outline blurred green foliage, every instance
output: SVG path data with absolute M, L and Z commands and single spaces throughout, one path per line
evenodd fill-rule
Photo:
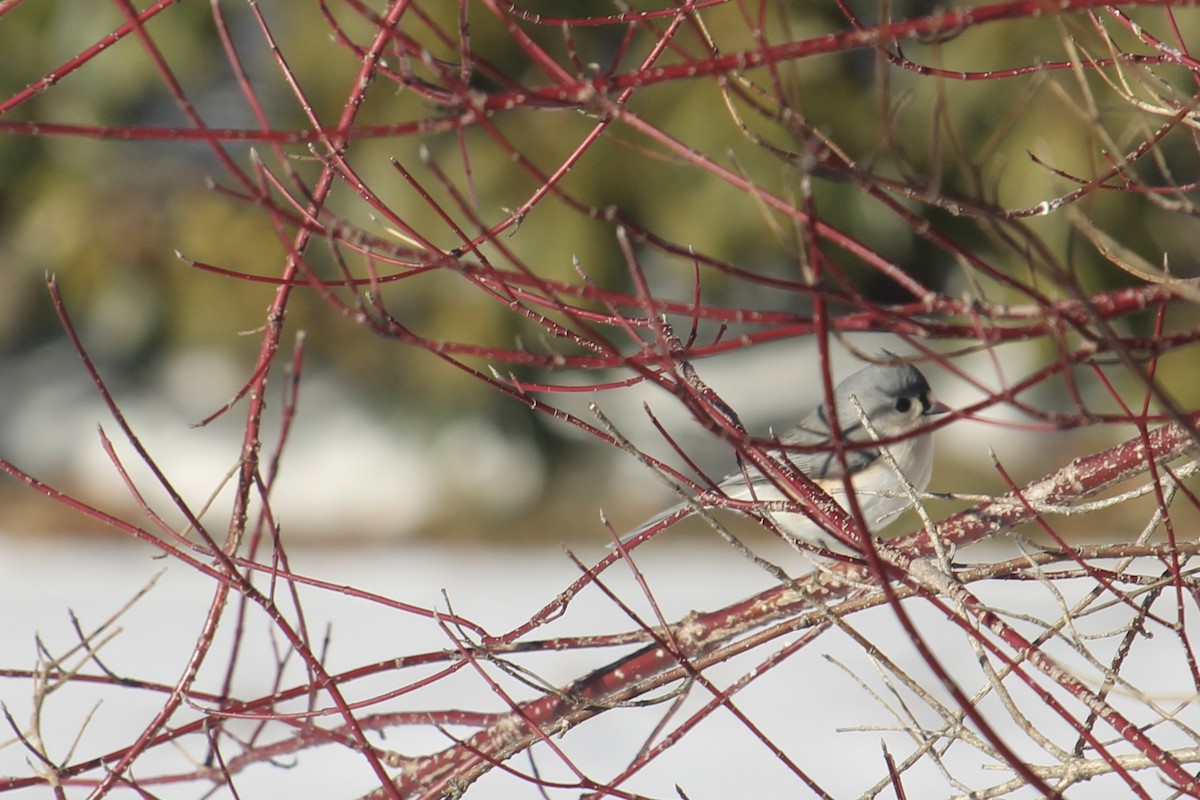
M 79 135 L 0 135 L 0 348 L 12 356 L 60 335 L 42 280 L 55 272 L 92 352 L 113 371 L 134 375 L 181 347 L 221 348 L 249 359 L 259 342 L 252 336 L 274 291 L 269 284 L 240 284 L 190 268 L 173 253 L 252 275 L 279 275 L 293 230 L 275 231 L 265 211 L 206 187 L 206 181 L 237 187 L 205 144 L 172 137 L 123 142 L 100 135 L 109 126 L 191 129 L 143 47 L 131 35 L 0 118 L 96 127 Z M 679 78 L 638 88 L 627 105 L 633 115 L 774 196 L 799 198 L 803 170 L 766 146 L 803 155 L 814 131 L 834 142 L 859 168 L 945 196 L 1010 209 L 1029 207 L 1077 188 L 1068 175 L 1089 178 L 1153 133 L 1165 116 L 1136 108 L 1122 91 L 1164 108 L 1191 95 L 1190 74 L 1179 68 L 1124 63 L 1101 72 L 1060 69 L 967 80 L 919 74 L 888 63 L 878 51 L 862 48 L 789 61 L 728 76 L 748 80 L 765 113 L 736 97 L 727 105 L 716 80 Z M 795 280 L 801 273 L 802 233 L 791 220 L 618 121 L 564 175 L 558 187 L 595 213 L 553 199 L 541 202 L 501 244 L 545 278 L 578 282 L 574 260 L 600 285 L 627 290 L 630 282 L 607 209 L 668 242 L 756 272 Z M 345 156 L 387 207 L 440 248 L 461 244 L 391 164 L 402 163 L 471 236 L 480 232 L 422 161 L 423 154 L 447 175 L 484 227 L 498 223 L 543 185 L 477 124 L 462 132 L 358 138 Z M 309 331 L 309 359 L 388 413 L 446 418 L 477 411 L 528 427 L 525 410 L 494 392 L 466 391 L 472 381 L 419 349 L 396 347 L 337 314 L 312 290 L 301 289 L 289 308 L 288 325 Z M 995 303 L 1026 301 L 951 257 L 853 182 L 818 172 L 811 185 L 814 206 L 824 221 L 951 295 L 982 292 Z M 967 29 L 942 41 L 888 43 L 912 62 L 952 71 L 998 71 L 1111 54 L 1095 23 L 1077 17 L 1039 17 Z M 20 3 L 0 17 L 0 96 L 10 97 L 94 44 L 123 22 L 114 5 L 101 4 L 82 15 L 74 2 Z M 155 16 L 145 28 L 200 114 L 214 127 L 257 128 L 220 45 L 207 2 L 182 2 Z M 537 328 L 452 274 L 435 272 L 385 287 L 387 310 L 425 336 L 508 348 Z M 338 41 L 315 4 L 258 2 L 315 117 L 330 126 L 340 117 L 362 59 Z M 1136 192 L 1100 191 L 1078 204 L 1086 218 L 1154 265 L 1167 253 L 1174 275 L 1197 276 L 1197 231 L 1188 191 L 1159 204 Z M 636 71 L 663 25 L 573 27 L 567 39 L 561 25 L 535 23 L 536 15 L 617 14 L 616 4 L 545 1 L 522 3 L 529 16 L 513 23 L 569 73 L 628 73 Z M 655 66 L 679 65 L 707 56 L 707 35 L 723 54 L 755 49 L 757 25 L 767 43 L 816 37 L 849 28 L 833 3 L 777 3 L 758 21 L 744 19 L 742 4 L 725 4 L 703 11 L 704 29 L 685 23 Z M 1000 224 L 902 198 L 898 201 L 952 242 L 1056 297 L 1066 292 Z M 542 108 L 495 113 L 487 123 L 546 174 L 564 165 L 600 120 L 575 110 Z M 274 131 L 302 131 L 310 126 L 245 3 L 221 3 L 228 26 Z M 551 83 L 497 16 L 468 1 L 469 49 L 480 61 L 468 79 L 477 92 Z M 1072 231 L 1064 213 L 1017 222 L 1040 237 L 1088 292 L 1137 283 Z M 377 77 L 356 120 L 362 126 L 445 119 L 456 112 Z M 1192 132 L 1173 129 L 1133 171 L 1149 186 L 1190 181 L 1198 166 Z M 805 312 L 806 299 L 704 270 L 702 286 L 710 302 Z M 286 162 L 273 160 L 267 143 L 223 145 L 246 170 L 253 150 L 286 183 L 289 168 L 310 184 L 320 168 L 305 145 L 285 143 Z M 830 245 L 825 254 L 869 299 L 898 303 L 912 298 L 852 254 Z M 692 262 L 642 248 L 654 287 L 665 296 L 686 300 L 692 293 Z M 338 220 L 385 239 L 391 226 L 344 184 L 334 188 L 327 207 Z M 402 31 L 427 47 L 431 58 L 457 68 L 463 54 L 411 13 Z M 344 34 L 365 47 L 374 25 L 336 2 L 331 6 Z M 440 29 L 458 38 L 459 3 L 419 3 Z M 318 240 L 305 255 L 326 278 L 338 275 L 326 243 Z M 1133 52 L 1147 51 L 1127 30 L 1107 19 L 1111 39 Z M 1194 381 L 1167 375 L 1167 384 L 1188 402 L 1200 401 Z M 1172 326 L 1195 325 L 1196 310 L 1189 305 L 1172 315 Z M 1198 30 L 1194 11 L 1174 12 L 1185 36 Z M 1162 30 L 1162 13 L 1144 9 L 1133 15 Z M 432 82 L 437 72 L 414 60 L 412 74 Z M 780 100 L 805 122 L 802 128 L 778 114 Z M 877 21 L 878 8 L 859 3 L 865 24 Z M 1119 324 L 1150 330 L 1146 315 Z M 925 5 L 912 2 L 894 12 L 925 13 Z M 484 253 L 507 267 L 496 246 Z M 634 11 L 662 5 L 629 3 Z

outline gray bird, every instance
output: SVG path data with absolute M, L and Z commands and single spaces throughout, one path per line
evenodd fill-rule
M 839 436 L 844 446 L 844 467 L 835 450 L 825 403 L 821 403 L 797 426 L 778 438 L 781 444 L 817 448 L 813 451 L 767 450 L 786 467 L 803 473 L 843 506 L 847 507 L 843 477 L 848 471 L 858 504 L 872 533 L 881 528 L 911 505 L 904 487 L 880 449 L 886 447 L 907 480 L 920 492 L 931 479 L 933 459 L 932 433 L 928 432 L 895 441 L 888 441 L 919 430 L 933 417 L 950 410 L 935 399 L 925 376 L 911 364 L 869 365 L 845 378 L 834 390 Z M 729 499 L 774 502 L 791 500 L 757 469 L 747 463 L 745 470 L 728 476 L 717 486 L 720 493 Z M 822 529 L 802 513 L 771 512 L 767 514 L 782 530 L 811 543 L 822 535 Z M 621 539 L 626 542 L 689 505 L 681 502 L 649 520 Z M 876 435 L 869 432 L 851 398 L 856 399 Z M 701 496 L 696 499 L 705 507 L 714 507 Z M 877 445 L 875 435 L 887 443 Z

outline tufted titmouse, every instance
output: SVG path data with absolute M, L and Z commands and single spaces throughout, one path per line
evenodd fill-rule
M 911 364 L 870 365 L 845 378 L 834 390 L 838 438 L 843 445 L 844 462 L 837 454 L 825 404 L 819 405 L 797 426 L 779 438 L 780 444 L 804 447 L 804 452 L 786 449 L 767 451 L 787 468 L 801 472 L 846 508 L 844 475 L 848 472 L 857 501 L 870 530 L 880 529 L 911 505 L 903 485 L 883 452 L 885 447 L 909 483 L 919 492 L 928 485 L 932 472 L 932 434 L 927 432 L 901 439 L 927 425 L 927 418 L 946 413 L 949 409 L 935 399 L 924 375 Z M 750 465 L 724 479 L 716 489 L 724 498 L 768 503 L 792 500 L 756 468 Z M 765 512 L 778 526 L 801 540 L 814 541 L 823 533 L 820 527 L 802 512 Z M 691 504 L 681 502 L 649 520 L 621 539 L 625 543 Z M 700 495 L 696 502 L 705 507 L 718 506 L 711 495 Z M 862 424 L 864 414 L 871 430 Z

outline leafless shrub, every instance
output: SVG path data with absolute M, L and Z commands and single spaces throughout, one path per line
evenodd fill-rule
M 48 286 L 62 324 L 117 425 L 99 441 L 141 513 L 119 516 L 3 462 L 33 492 L 141 541 L 211 582 L 211 601 L 186 663 L 170 681 L 114 672 L 104 653 L 122 646 L 115 620 L 92 631 L 76 625 L 78 644 L 5 669 L 5 697 L 32 694 L 32 717 L 7 721 L 29 771 L 0 779 L 0 791 L 51 787 L 57 795 L 234 790 L 246 770 L 288 763 L 303 771 L 316 752 L 335 750 L 355 766 L 345 794 L 378 797 L 458 797 L 485 776 L 509 796 L 643 797 L 636 776 L 728 714 L 746 735 L 719 756 L 753 794 L 757 779 L 742 749 L 769 756 L 798 792 L 829 797 L 827 753 L 791 748 L 788 730 L 762 716 L 764 702 L 789 707 L 790 728 L 862 725 L 808 713 L 828 691 L 806 672 L 839 642 L 857 655 L 829 659 L 885 711 L 882 754 L 855 757 L 864 796 L 1051 796 L 1101 784 L 1131 796 L 1197 796 L 1199 670 L 1191 637 L 1196 609 L 1193 467 L 1197 420 L 1195 238 L 1196 14 L 1169 4 L 1012 3 L 890 15 L 888 3 L 855 17 L 848 4 L 701 2 L 599 6 L 547 3 L 341 0 L 308 4 L 214 3 L 112 3 L 121 19 L 71 58 L 22 61 L 0 107 L 0 128 L 9 142 L 130 142 L 147 155 L 204 146 L 216 196 L 231 200 L 277 250 L 273 262 L 221 263 L 179 245 L 189 275 L 218 276 L 232 303 L 272 290 L 240 392 L 204 422 L 238 413 L 246 422 L 227 517 L 185 500 L 145 447 L 75 327 L 66 268 Z M 713 487 L 666 423 L 655 441 L 636 441 L 605 416 L 605 399 L 633 385 L 655 385 L 739 459 L 764 471 L 858 554 L 754 554 L 770 577 L 763 590 L 671 617 L 641 554 L 681 513 L 593 561 L 577 559 L 578 580 L 547 591 L 544 608 L 497 633 L 448 607 L 427 608 L 292 570 L 271 499 L 301 385 L 304 337 L 286 354 L 289 313 L 302 302 L 309 330 L 340 315 L 362 339 L 422 353 L 553 422 L 624 452 L 689 496 Z M 1017 413 L 1025 430 L 1118 430 L 1090 452 L 1044 453 L 1042 478 L 1017 482 L 998 460 L 999 496 L 959 497 L 957 513 L 929 497 L 916 531 L 881 541 L 861 535 L 862 523 L 771 457 L 705 377 L 705 359 L 785 340 L 814 346 L 813 380 L 827 397 L 836 378 L 830 353 L 864 332 L 886 333 L 930 374 L 974 397 L 938 423 L 940 442 L 953 442 L 966 421 Z M 424 621 L 450 644 L 334 669 L 304 610 L 311 592 L 352 597 L 358 608 Z M 110 56 L 138 56 L 156 102 L 171 100 L 175 122 L 70 117 L 51 101 L 81 83 L 125 80 Z M 154 709 L 133 734 L 105 730 L 98 751 L 67 745 L 43 711 L 54 694 L 77 686 Z M 68 4 L 0 2 L 0 37 L 45 24 Z M 965 561 L 961 548 L 1022 527 L 1043 537 L 1012 556 Z M 629 618 L 623 631 L 566 629 L 557 622 L 582 604 L 611 605 Z M 616 765 L 571 737 L 615 717 L 624 754 Z M 191 87 L 198 58 L 238 100 L 220 116 Z M 108 435 L 131 445 L 172 508 L 157 509 Z M 283 427 L 264 428 L 272 376 L 283 376 Z M 589 666 L 564 681 L 553 664 L 566 657 Z M 250 671 L 264 690 L 243 694 L 234 678 Z M 633 576 L 643 596 L 636 601 L 612 584 Z M 688 797 L 706 796 L 683 772 L 674 779 Z M 331 38 L 333 51 L 305 43 L 314 28 Z M 384 733 L 427 736 L 397 749 Z M 1141 495 L 1153 501 L 1140 520 L 1127 513 Z M 577 502 L 580 528 L 595 518 L 586 498 Z M 196 36 L 185 64 L 179 30 Z

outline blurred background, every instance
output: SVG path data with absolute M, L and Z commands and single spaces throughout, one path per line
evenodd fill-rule
M 449 250 L 462 242 L 393 164 L 402 164 L 472 236 L 526 203 L 554 171 L 570 165 L 550 196 L 481 250 L 489 259 L 527 266 L 542 278 L 630 293 L 634 286 L 612 220 L 633 226 L 635 250 L 655 298 L 689 303 L 699 280 L 706 305 L 778 316 L 769 325 L 701 320 L 700 343 L 774 329 L 763 344 L 697 358 L 693 364 L 757 434 L 784 430 L 819 400 L 818 350 L 799 326 L 812 311 L 804 231 L 755 192 L 808 204 L 845 239 L 822 247 L 830 284 L 859 299 L 832 312 L 913 302 L 913 294 L 845 244 L 853 241 L 933 290 L 995 306 L 1034 306 L 1028 286 L 1055 300 L 1144 282 L 1105 259 L 1061 213 L 1037 216 L 962 213 L 975 205 L 1015 212 L 1067 194 L 1147 136 L 1191 93 L 1190 79 L 1114 18 L 1027 19 L 965 30 L 961 35 L 841 49 L 742 73 L 743 84 L 724 98 L 715 80 L 664 80 L 638 89 L 626 106 L 647 128 L 615 122 L 574 157 L 601 117 L 569 108 L 520 108 L 460 130 L 429 88 L 464 65 L 446 32 L 458 32 L 458 4 L 444 3 L 407 18 L 402 34 L 426 49 L 427 62 L 388 51 L 388 67 L 411 82 L 377 80 L 366 93 L 346 158 L 378 198 L 437 247 Z M 278 277 L 290 240 L 249 200 L 167 87 L 167 69 L 217 139 L 230 160 L 249 172 L 259 160 L 282 181 L 310 185 L 320 166 L 302 133 L 313 128 L 248 5 L 221 3 L 222 19 L 273 135 L 268 136 L 239 85 L 208 3 L 182 2 L 145 21 L 165 70 L 133 34 L 93 51 L 126 21 L 115 3 L 80 14 L 73 3 L 40 1 L 6 5 L 0 24 L 0 299 L 0 454 L 29 473 L 111 511 L 127 512 L 134 503 L 99 443 L 100 425 L 150 496 L 159 498 L 112 422 L 55 315 L 44 280 L 53 273 L 84 344 L 133 427 L 188 502 L 228 510 L 228 476 L 240 452 L 244 402 L 202 429 L 194 426 L 231 399 L 252 373 L 264 314 L 276 289 L 193 268 L 189 259 L 251 276 Z M 274 498 L 289 536 L 313 540 L 604 540 L 598 510 L 624 531 L 673 496 L 630 456 L 498 392 L 422 349 L 378 335 L 336 311 L 313 289 L 300 288 L 289 303 L 284 342 L 306 333 L 298 412 Z M 1093 191 L 1079 207 L 1130 251 L 1180 277 L 1196 276 L 1200 239 L 1186 183 L 1196 173 L 1197 155 L 1189 124 L 1167 130 L 1126 177 L 1164 192 Z M 1074 457 L 1133 434 L 1130 426 L 1078 424 L 1085 415 L 1058 375 L 1025 393 L 1026 404 L 1076 417 L 1073 431 L 961 422 L 940 446 L 933 489 L 988 493 L 1003 488 L 986 453 L 990 444 L 1016 479 L 1031 479 Z M 337 122 L 375 27 L 362 6 L 334 4 L 328 18 L 315 6 L 267 1 L 258 4 L 288 70 L 323 125 Z M 387 311 L 424 337 L 490 348 L 542 347 L 540 327 L 462 278 L 435 270 L 384 287 Z M 642 384 L 580 394 L 546 393 L 542 399 L 591 421 L 594 401 L 639 448 L 681 464 L 642 410 L 646 402 L 701 467 L 719 476 L 732 470 L 732 455 L 661 388 Z M 1000 343 L 941 335 L 921 347 L 954 356 L 955 370 L 926 368 L 941 399 L 960 408 L 1036 372 L 1087 337 L 1071 332 Z M 602 76 L 634 73 L 657 34 L 650 26 L 609 24 L 563 30 L 536 15 L 605 15 L 591 2 L 524 2 L 520 29 L 567 71 Z M 779 3 L 752 21 L 733 3 L 705 10 L 702 25 L 683 26 L 657 66 L 756 47 L 755 21 L 769 45 L 848 29 L 835 3 Z M 485 94 L 553 83 L 497 16 L 470 2 L 471 88 Z M 90 533 L 93 524 L 9 480 L 0 485 L 4 530 L 13 534 Z M 329 196 L 330 220 L 399 244 L 410 241 L 343 181 Z M 629 371 L 552 371 L 483 356 L 463 362 L 535 383 L 626 382 Z M 1192 348 L 1166 352 L 1156 377 L 1185 408 L 1200 401 Z M 912 340 L 866 332 L 834 344 L 836 378 L 857 365 L 847 348 L 917 353 Z M 1089 369 L 1075 370 L 1089 413 L 1123 413 Z M 855 165 L 840 173 L 803 164 L 823 141 Z M 859 175 L 894 181 L 904 216 L 880 204 Z M 339 274 L 332 246 L 318 240 L 304 256 L 326 278 Z M 1110 70 L 1072 70 L 1070 59 L 1111 58 L 1115 43 L 1144 59 L 1120 58 Z M 1150 335 L 1152 309 L 1113 322 L 1121 335 Z M 1003 423 L 1039 422 L 1001 401 L 978 416 Z M 1136 406 L 1143 391 L 1112 358 L 1103 366 Z M 1195 326 L 1195 304 L 1176 304 L 1166 321 L 1167 332 Z M 743 186 L 681 156 L 675 141 L 745 181 Z M 885 20 L 873 3 L 850 4 L 865 25 Z M 934 76 L 888 62 L 894 53 L 946 73 Z M 929 3 L 892 3 L 892 19 L 921 14 Z M 1181 36 L 1197 30 L 1194 10 L 1173 11 Z M 285 382 L 278 378 L 268 399 L 277 426 Z M 1143 23 L 1162 29 L 1162 13 L 1146 9 Z M 961 257 L 968 251 L 996 271 L 987 274 Z M 677 332 L 686 336 L 689 319 L 675 314 Z

